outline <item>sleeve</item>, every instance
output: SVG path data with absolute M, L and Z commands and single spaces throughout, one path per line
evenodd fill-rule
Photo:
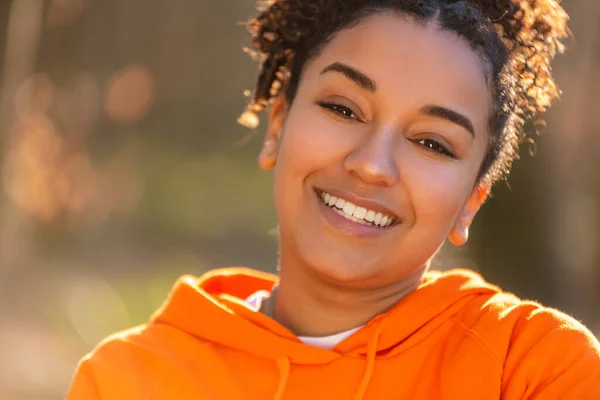
M 98 400 L 101 398 L 99 393 L 98 388 L 93 376 L 91 368 L 87 359 L 83 359 L 79 364 L 74 376 L 66 397 L 66 400 Z
M 503 400 L 549 400 L 559 399 L 596 400 L 600 399 L 600 344 L 588 329 L 572 318 L 553 310 L 541 309 L 528 316 L 522 326 L 528 326 L 521 330 L 515 325 L 515 338 L 506 361 L 503 380 Z

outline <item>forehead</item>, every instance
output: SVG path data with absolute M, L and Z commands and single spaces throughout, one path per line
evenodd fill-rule
M 317 77 L 322 68 L 333 62 L 346 63 L 358 69 L 376 81 L 378 95 L 395 102 L 414 103 L 433 103 L 455 107 L 471 114 L 473 118 L 487 119 L 490 97 L 482 60 L 470 47 L 468 43 L 456 34 L 442 30 L 433 23 L 423 24 L 415 22 L 412 18 L 392 13 L 376 14 L 365 19 L 355 26 L 337 33 L 315 60 L 307 66 L 307 75 Z

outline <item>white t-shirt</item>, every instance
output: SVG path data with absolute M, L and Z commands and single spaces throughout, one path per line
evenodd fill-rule
M 360 329 L 363 326 L 361 326 L 329 336 L 321 337 L 316 337 L 298 336 L 299 340 L 308 345 L 311 346 L 323 349 L 330 350 Z M 265 290 L 260 290 L 249 296 L 245 301 L 246 305 L 256 311 L 260 310 L 263 301 L 267 299 L 270 295 L 270 292 Z

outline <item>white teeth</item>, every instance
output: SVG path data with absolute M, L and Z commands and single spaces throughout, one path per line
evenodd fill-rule
M 322 201 L 340 215 L 351 221 L 365 225 L 372 226 L 386 227 L 391 225 L 394 221 L 393 217 L 384 215 L 381 213 L 377 213 L 373 210 L 369 210 L 363 207 L 359 207 L 350 202 L 331 195 L 325 192 L 321 192 Z
M 379 225 L 383 217 L 384 216 L 380 213 L 376 213 L 376 214 L 374 218 L 374 223 L 378 225 Z
M 369 210 L 366 214 L 365 219 L 366 221 L 373 222 L 375 218 L 375 212 L 371 210 Z
M 387 216 L 383 216 L 382 221 L 381 219 L 380 225 L 383 227 L 387 226 L 389 219 Z
M 353 214 L 357 219 L 362 220 L 365 218 L 367 211 L 366 209 L 361 207 L 357 207 L 354 212 Z
M 350 216 L 352 216 L 356 207 L 355 205 L 349 202 L 346 202 L 343 208 L 343 211 Z

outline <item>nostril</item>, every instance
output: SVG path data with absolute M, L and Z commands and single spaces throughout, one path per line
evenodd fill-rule
M 365 152 L 355 152 L 347 156 L 343 165 L 347 172 L 367 184 L 388 187 L 393 187 L 399 179 L 399 172 L 396 162 L 388 155 L 379 152 L 372 154 Z

